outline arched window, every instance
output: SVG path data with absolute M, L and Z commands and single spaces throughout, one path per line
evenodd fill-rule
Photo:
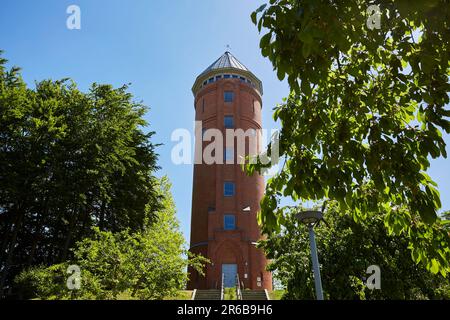
M 225 116 L 224 117 L 224 127 L 227 128 L 234 128 L 234 119 L 232 115 L 227 115 Z
M 235 215 L 231 214 L 228 214 L 224 215 L 224 230 L 235 230 L 236 228 L 236 222 Z
M 229 103 L 229 102 L 233 102 L 234 98 L 234 92 L 232 91 L 225 91 L 224 94 L 224 102 Z
M 234 182 L 225 182 L 224 185 L 224 196 L 229 197 L 234 196 L 235 194 L 235 186 Z

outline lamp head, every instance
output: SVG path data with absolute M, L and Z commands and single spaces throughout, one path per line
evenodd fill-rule
M 296 214 L 296 218 L 302 223 L 308 225 L 314 225 L 316 224 L 323 219 L 323 215 L 321 211 L 318 211 L 308 210 L 306 211 L 302 211 Z

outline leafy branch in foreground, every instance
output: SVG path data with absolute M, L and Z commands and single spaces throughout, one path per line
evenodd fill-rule
M 280 79 L 287 78 L 292 92 L 286 100 L 275 108 L 274 119 L 281 121 L 280 156 L 286 160 L 281 172 L 268 182 L 259 218 L 264 231 L 268 233 L 278 231 L 283 222 L 283 208 L 279 208 L 279 200 L 286 196 L 296 200 L 337 200 L 341 211 L 352 215 L 357 222 L 371 213 L 387 212 L 384 223 L 391 233 L 408 235 L 413 260 L 423 262 L 430 271 L 446 274 L 450 269 L 450 243 L 448 231 L 443 229 L 437 213 L 442 205 L 436 183 L 425 173 L 430 165 L 429 158 L 447 157 L 446 147 L 441 130 L 450 133 L 450 112 L 446 106 L 449 102 L 449 43 L 450 35 L 449 20 L 450 8 L 448 0 L 421 1 L 391 0 L 378 1 L 381 11 L 381 27 L 371 30 L 365 25 L 369 16 L 366 10 L 371 3 L 361 0 L 341 1 L 313 0 L 271 0 L 269 5 L 263 5 L 252 14 L 252 19 L 260 31 L 267 30 L 260 43 L 262 54 L 270 59 Z M 247 172 L 261 171 L 266 167 L 261 163 L 246 165 Z

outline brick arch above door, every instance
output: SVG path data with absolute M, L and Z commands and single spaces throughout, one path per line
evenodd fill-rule
M 227 239 L 220 242 L 215 246 L 214 246 L 213 258 L 215 262 L 220 264 L 229 263 L 234 263 L 240 265 L 243 263 L 243 258 L 242 249 L 240 245 L 240 241 L 231 240 Z

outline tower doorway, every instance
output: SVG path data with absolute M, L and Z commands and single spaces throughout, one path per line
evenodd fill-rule
M 237 264 L 222 264 L 222 273 L 224 276 L 224 287 L 227 288 L 234 287 L 236 282 L 237 268 Z

